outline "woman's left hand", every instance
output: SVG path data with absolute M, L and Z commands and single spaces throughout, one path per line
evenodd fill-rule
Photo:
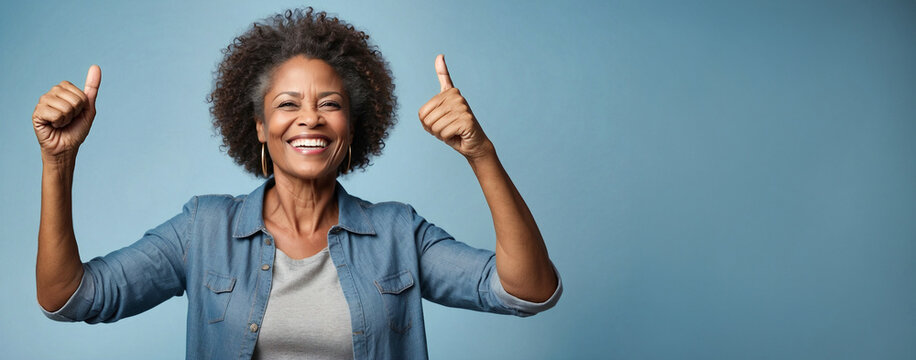
M 444 59 L 444 55 L 440 54 L 436 57 L 435 66 L 441 88 L 440 93 L 433 97 L 419 109 L 418 114 L 425 130 L 450 146 L 470 160 L 490 155 L 495 153 L 494 146 L 483 131 L 465 99 L 451 81 Z

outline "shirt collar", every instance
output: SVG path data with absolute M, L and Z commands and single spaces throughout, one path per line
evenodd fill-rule
M 244 238 L 266 229 L 263 220 L 263 208 L 264 196 L 267 189 L 274 185 L 274 177 L 270 178 L 244 198 L 234 220 L 235 226 L 233 232 L 233 238 Z M 339 211 L 337 227 L 341 228 L 354 233 L 372 235 L 376 234 L 368 215 L 362 206 L 360 199 L 348 194 L 338 181 L 336 187 L 336 193 Z

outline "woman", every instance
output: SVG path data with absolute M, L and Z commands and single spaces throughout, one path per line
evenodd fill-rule
M 92 124 L 102 72 L 96 65 L 90 68 L 83 91 L 64 81 L 41 97 L 32 117 L 42 154 L 43 164 L 41 218 L 37 267 L 38 301 L 50 318 L 64 321 L 111 322 L 146 310 L 173 296 L 188 293 L 187 358 L 273 358 L 309 356 L 324 358 L 426 358 L 426 348 L 421 297 L 448 306 L 526 316 L 554 306 L 562 288 L 532 216 L 497 158 L 495 149 L 451 80 L 442 55 L 434 63 L 442 90 L 418 111 L 423 128 L 465 156 L 477 177 L 493 216 L 497 240 L 495 253 L 466 246 L 418 215 L 409 205 L 393 202 L 372 204 L 348 194 L 335 178 L 368 165 L 370 155 L 379 155 L 394 118 L 395 100 L 389 69 L 378 51 L 368 43 L 368 35 L 339 20 L 308 8 L 274 16 L 254 25 L 227 48 L 210 98 L 212 115 L 230 156 L 251 173 L 268 178 L 263 185 L 244 196 L 205 195 L 193 197 L 178 215 L 150 231 L 133 245 L 81 264 L 72 225 L 70 192 L 76 155 Z

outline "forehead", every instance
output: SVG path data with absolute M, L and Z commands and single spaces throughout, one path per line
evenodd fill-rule
M 271 77 L 271 87 L 269 92 L 275 92 L 295 90 L 302 92 L 325 90 L 343 90 L 343 82 L 341 78 L 333 68 L 325 61 L 318 59 L 313 59 L 300 55 L 285 61 L 276 68 Z

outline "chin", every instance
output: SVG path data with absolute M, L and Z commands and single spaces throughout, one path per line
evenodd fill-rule
M 332 179 L 336 179 L 338 175 L 336 168 L 305 166 L 304 166 L 295 168 L 290 171 L 282 171 L 287 175 L 299 180 L 313 180 Z

